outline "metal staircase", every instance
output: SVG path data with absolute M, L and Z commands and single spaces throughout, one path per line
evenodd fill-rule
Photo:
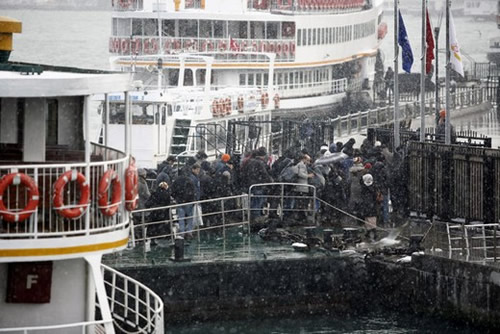
M 175 122 L 170 149 L 170 155 L 177 155 L 188 150 L 188 142 L 189 134 L 191 126 L 191 120 L 187 119 L 176 119 Z

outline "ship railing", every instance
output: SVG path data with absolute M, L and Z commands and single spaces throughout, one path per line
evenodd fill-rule
M 257 53 L 273 53 L 277 56 L 275 60 L 280 62 L 293 61 L 295 57 L 296 46 L 294 36 L 288 38 L 260 39 L 239 38 L 181 37 L 162 36 L 160 43 L 160 38 L 156 36 L 131 36 L 112 36 L 109 40 L 109 49 L 110 53 L 126 56 L 128 61 L 134 54 L 142 55 L 157 55 L 161 54 L 161 49 L 167 55 L 173 55 L 195 53 L 203 53 L 210 56 L 216 55 L 215 63 L 256 63 L 269 62 L 268 57 L 260 56 Z M 202 62 L 202 60 L 189 59 L 190 62 Z
M 163 334 L 164 330 L 164 323 L 163 302 L 161 298 L 145 285 L 132 278 L 125 275 L 114 269 L 103 264 L 101 268 L 108 297 L 109 305 L 113 319 L 113 323 L 117 332 L 124 333 L 140 333 Z
M 350 135 L 359 134 L 371 126 L 383 126 L 393 124 L 394 116 L 394 106 L 390 106 L 380 107 L 339 116 L 331 120 L 335 129 L 335 136 L 338 138 L 343 138 Z M 468 87 L 457 89 L 455 93 L 451 94 L 451 109 L 458 110 L 487 102 L 491 102 L 495 100 L 496 96 L 488 87 Z M 401 99 L 400 108 L 400 125 L 408 128 L 414 118 L 420 117 L 420 101 L 406 102 Z M 425 105 L 425 115 L 436 115 L 434 94 L 430 94 L 426 96 Z M 440 100 L 444 101 L 446 92 L 442 91 L 440 95 Z
M 137 210 L 133 211 L 134 221 L 134 227 L 132 231 L 132 245 L 139 243 L 149 243 L 153 240 L 167 239 L 173 242 L 176 237 L 184 237 L 188 234 L 194 233 L 199 240 L 202 233 L 213 231 L 221 231 L 224 238 L 228 228 L 240 227 L 245 233 L 255 226 L 259 226 L 268 218 L 283 220 L 297 215 L 302 218 L 301 225 L 314 225 L 319 202 L 317 198 L 315 187 L 307 184 L 277 183 L 258 184 L 251 186 L 248 194 L 244 194 L 204 200 L 193 202 L 160 207 Z M 179 223 L 186 222 L 193 219 L 193 232 L 179 232 Z M 201 210 L 195 209 L 198 205 Z M 181 216 L 178 215 L 181 209 Z
M 492 264 L 500 262 L 500 223 L 481 223 L 477 222 L 465 223 L 465 221 L 453 220 L 449 221 L 427 220 L 416 220 L 419 222 L 415 224 L 405 232 L 405 236 L 410 237 L 410 235 L 421 236 L 423 239 L 421 244 L 427 252 L 434 255 L 464 261 L 485 264 Z
M 106 333 L 105 325 L 112 323 L 112 320 L 102 320 L 98 321 L 80 322 L 67 324 L 29 327 L 0 328 L 0 333 L 18 334 L 24 334 L 51 333 L 56 334 L 58 333 L 63 334 L 69 331 L 73 332 L 77 330 L 81 333 Z
M 345 77 L 341 79 L 329 80 L 324 81 L 312 82 L 307 83 L 303 82 L 299 83 L 295 82 L 284 83 L 279 83 L 275 86 L 281 98 L 285 98 L 301 96 L 310 96 L 327 95 L 344 93 L 347 89 L 348 81 Z
M 23 173 L 32 178 L 36 184 L 39 192 L 39 200 L 38 205 L 26 220 L 18 222 L 8 222 L 0 216 L 0 239 L 36 239 L 58 237 L 64 237 L 105 233 L 128 228 L 128 214 L 125 210 L 123 194 L 116 214 L 112 216 L 106 216 L 102 214 L 97 200 L 99 183 L 105 171 L 112 169 L 116 172 L 123 189 L 125 173 L 129 161 L 123 152 L 101 145 L 93 143 L 89 168 L 90 175 L 85 172 L 87 166 L 84 162 L 68 163 L 56 161 L 52 163 L 0 165 L 0 177 L 12 173 Z M 80 188 L 77 182 L 68 182 L 63 192 L 64 208 L 84 208 L 84 212 L 80 217 L 73 219 L 64 218 L 54 206 L 54 184 L 62 174 L 68 171 L 75 171 L 81 173 L 86 177 L 86 181 L 89 185 L 90 199 L 88 203 L 79 205 L 80 195 Z M 21 184 L 8 187 L 1 198 L 7 210 L 14 213 L 22 213 L 30 198 L 28 188 Z M 69 151 L 65 149 L 54 154 L 54 158 L 59 157 L 66 160 L 80 161 L 84 160 L 82 151 Z
M 258 0 L 248 0 L 248 9 L 254 11 L 267 11 L 281 13 L 306 14 L 342 14 L 351 12 L 355 12 L 371 8 L 366 0 L 357 0 L 339 3 L 339 1 L 331 0 L 317 1 L 309 0 L 311 1 L 293 0 L 269 0 L 269 3 Z

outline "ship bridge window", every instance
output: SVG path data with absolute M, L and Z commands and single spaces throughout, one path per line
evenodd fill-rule
M 158 23 L 156 19 L 147 19 L 145 20 L 144 21 L 144 35 L 147 36 L 158 36 Z
M 265 23 L 263 22 L 258 22 L 252 21 L 254 22 L 250 22 L 250 38 L 253 39 L 264 39 L 265 35 Z
M 297 46 L 301 46 L 302 44 L 302 30 L 300 29 L 298 30 L 297 41 Z
M 117 18 L 113 18 L 113 28 L 112 26 L 114 36 L 130 36 L 132 31 L 131 30 L 131 24 L 132 20 L 130 19 Z
M 200 20 L 199 23 L 199 34 L 200 38 L 211 38 L 212 36 L 212 21 L 204 20 Z
M 132 19 L 132 35 L 137 36 L 142 36 L 143 34 L 143 20 L 141 19 Z
M 295 38 L 295 23 L 293 22 L 283 22 L 282 25 L 282 38 L 285 39 L 291 39 Z
M 311 45 L 312 38 L 311 37 L 311 29 L 307 29 L 307 45 Z
M 266 38 L 269 39 L 278 39 L 279 23 L 280 22 L 267 22 L 266 33 Z
M 53 146 L 58 145 L 58 100 L 54 99 L 47 100 L 46 121 L 46 145 L 50 145 Z
M 196 20 L 179 20 L 179 36 L 186 37 L 198 37 L 198 21 Z
M 175 37 L 175 21 L 173 20 L 163 20 L 162 23 L 162 32 L 163 36 Z
M 223 38 L 227 35 L 225 33 L 226 31 L 226 21 L 213 21 L 213 37 L 216 38 Z
M 247 28 L 248 30 L 248 25 L 247 21 L 229 21 L 228 24 L 228 34 L 233 38 L 248 38 L 248 33 Z
M 132 123 L 135 124 L 144 124 L 142 125 L 148 124 L 146 125 L 154 124 L 155 119 L 154 118 L 154 105 L 150 104 L 147 105 L 143 104 L 132 104 L 131 109 L 132 119 Z

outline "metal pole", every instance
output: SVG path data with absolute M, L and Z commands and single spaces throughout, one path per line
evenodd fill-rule
M 394 152 L 400 145 L 399 122 L 399 88 L 398 84 L 399 62 L 398 60 L 399 56 L 398 34 L 399 30 L 399 9 L 398 11 L 399 0 L 394 0 L 394 148 Z
M 127 156 L 129 156 L 131 151 L 130 143 L 131 145 L 130 136 L 130 106 L 130 96 L 128 91 L 126 91 L 125 93 L 124 91 L 125 112 L 125 152 Z
M 159 0 L 157 0 L 157 4 L 158 22 L 158 26 L 159 44 L 159 50 L 161 55 L 163 55 L 164 51 L 163 53 L 162 33 L 162 26 L 160 14 L 160 9 Z
M 420 131 L 420 141 L 423 142 L 425 141 L 425 83 L 426 61 L 426 49 L 427 51 L 426 42 L 426 12 L 427 0 L 423 0 L 422 3 L 422 32 L 421 47 L 422 51 L 421 60 L 420 90 L 420 116 L 421 120 Z
M 435 65 L 434 71 L 435 69 L 435 123 L 437 128 L 439 120 L 440 104 L 440 99 L 439 92 L 440 94 L 439 73 L 439 60 L 438 62 L 439 49 L 438 44 L 440 28 L 439 27 L 435 27 Z
M 106 150 L 109 145 L 109 131 L 110 113 L 110 109 L 109 94 L 107 93 L 103 96 L 105 96 L 105 109 L 104 107 L 105 112 L 104 137 L 104 143 L 103 143 L 106 148 Z
M 84 122 L 85 144 L 85 176 L 90 183 L 91 177 L 91 171 L 90 167 L 91 159 L 90 124 L 90 96 L 84 96 Z M 90 233 L 90 211 L 88 207 L 84 208 L 86 212 L 84 217 L 86 234 L 89 235 Z
M 450 103 L 450 65 L 451 67 L 450 58 L 451 55 L 450 50 L 449 30 L 450 8 L 450 4 L 451 0 L 447 0 L 446 3 L 446 77 L 445 81 L 446 99 L 446 107 L 445 130 L 445 144 L 449 145 L 451 143 L 450 120 L 451 116 Z

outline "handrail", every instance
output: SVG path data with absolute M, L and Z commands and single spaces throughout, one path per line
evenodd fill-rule
M 108 299 L 114 321 L 114 325 L 119 328 L 122 332 L 126 332 L 119 324 L 125 321 L 129 326 L 131 322 L 135 325 L 137 333 L 142 333 L 163 334 L 164 324 L 164 305 L 162 299 L 152 290 L 140 282 L 119 272 L 111 267 L 101 264 L 105 284 L 109 290 Z M 117 313 L 117 310 L 122 310 L 124 314 Z M 130 299 L 136 300 L 134 303 L 130 303 Z M 111 275 L 110 279 L 106 280 L 107 275 Z M 119 282 L 123 284 L 118 286 Z M 136 288 L 130 288 L 131 285 Z

